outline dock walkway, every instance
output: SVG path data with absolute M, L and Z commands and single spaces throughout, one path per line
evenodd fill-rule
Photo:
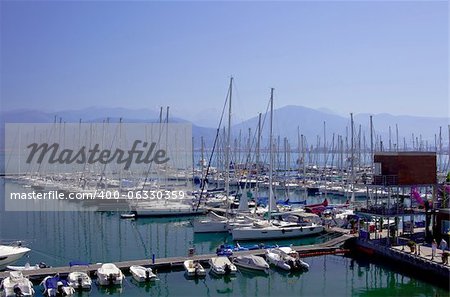
M 191 259 L 207 265 L 210 258 L 216 257 L 216 254 L 204 254 L 200 255 L 163 258 L 156 258 L 153 264 L 152 259 L 130 260 L 113 263 L 120 269 L 125 272 L 129 271 L 130 266 L 137 265 L 148 267 L 152 267 L 152 269 L 161 269 L 163 270 L 182 269 L 184 260 Z M 354 235 L 344 234 L 338 230 L 334 230 L 330 228 L 331 231 L 340 233 L 340 236 L 319 244 L 299 246 L 292 246 L 294 250 L 298 251 L 301 257 L 305 257 L 318 255 L 342 253 L 346 251 L 339 248 L 349 239 Z M 69 266 L 63 267 L 53 267 L 27 271 L 23 271 L 24 276 L 28 276 L 30 279 L 37 280 L 42 279 L 49 275 L 56 275 L 54 274 L 67 275 L 71 271 Z M 239 251 L 233 253 L 233 257 L 235 256 L 250 255 L 248 254 L 263 256 L 265 252 L 264 248 L 259 250 Z M 89 272 L 92 276 L 97 269 L 101 267 L 101 263 L 89 265 Z M 3 279 L 9 276 L 9 271 L 5 271 L 0 273 L 0 279 Z

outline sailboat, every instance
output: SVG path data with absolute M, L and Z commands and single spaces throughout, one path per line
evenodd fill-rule
M 228 113 L 227 142 L 225 156 L 225 162 L 226 166 L 225 175 L 225 206 L 227 210 L 225 216 L 221 216 L 212 211 L 208 218 L 194 221 L 193 224 L 194 233 L 227 232 L 231 229 L 237 226 L 250 226 L 253 220 L 243 216 L 239 217 L 231 218 L 228 217 L 228 213 L 230 205 L 230 201 L 233 201 L 235 197 L 230 195 L 230 178 L 229 174 L 230 154 L 229 149 L 230 145 L 231 125 L 231 108 L 233 77 L 231 77 L 228 92 Z M 248 202 L 241 198 L 240 201 L 238 212 L 248 212 Z
M 276 210 L 276 204 L 273 192 L 273 139 L 272 135 L 273 131 L 273 94 L 274 88 L 271 89 L 270 106 L 270 121 L 269 152 L 269 157 L 270 161 L 269 168 L 269 198 L 268 221 L 255 221 L 252 226 L 234 228 L 232 231 L 233 240 L 253 240 L 276 239 L 289 238 L 307 236 L 320 233 L 324 230 L 323 226 L 312 223 L 305 225 L 304 224 L 300 225 L 294 223 L 280 222 L 275 226 L 271 221 L 271 212 Z

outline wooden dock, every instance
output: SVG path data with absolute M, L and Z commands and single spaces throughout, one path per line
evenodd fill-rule
M 184 260 L 191 259 L 197 261 L 208 266 L 209 259 L 216 256 L 216 254 L 204 254 L 200 255 L 197 255 L 181 257 L 157 258 L 153 264 L 152 259 L 130 260 L 113 263 L 124 272 L 128 272 L 131 265 L 138 265 L 148 267 L 159 270 L 173 270 L 182 269 Z M 320 244 L 297 246 L 291 247 L 295 250 L 298 251 L 301 257 L 305 257 L 319 255 L 344 253 L 346 251 L 339 248 L 348 240 L 354 236 L 340 233 L 340 236 Z M 64 276 L 71 272 L 69 266 L 64 267 L 53 267 L 27 271 L 23 271 L 24 276 L 28 276 L 32 280 L 40 280 L 47 276 L 51 276 L 57 274 Z M 259 250 L 239 251 L 233 253 L 233 256 L 247 255 L 251 254 L 256 255 L 263 256 L 265 252 L 264 248 Z M 97 269 L 101 267 L 101 264 L 93 264 L 89 266 L 89 272 L 92 276 Z M 0 272 L 0 280 L 9 276 L 9 271 Z

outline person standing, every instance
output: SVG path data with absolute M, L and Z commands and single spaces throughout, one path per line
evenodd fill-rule
M 442 250 L 443 253 L 447 248 L 447 243 L 443 237 L 440 243 L 440 247 Z
M 435 239 L 434 238 L 431 245 L 432 251 L 432 252 L 431 260 L 433 260 L 436 254 L 437 247 L 437 243 Z

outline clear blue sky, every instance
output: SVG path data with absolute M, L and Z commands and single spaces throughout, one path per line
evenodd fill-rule
M 247 118 L 265 110 L 270 87 L 276 87 L 276 106 L 301 105 L 314 108 L 325 107 L 341 114 L 362 112 L 442 116 L 449 116 L 448 2 L 378 2 L 374 1 L 360 2 L 167 2 L 9 2 L 1 1 L 1 97 L 3 109 L 31 108 L 51 111 L 99 106 L 138 108 L 156 108 L 169 105 L 174 113 L 192 118 L 203 112 L 214 112 L 221 109 L 226 92 L 229 76 L 234 75 L 236 82 L 235 113 L 238 118 Z

